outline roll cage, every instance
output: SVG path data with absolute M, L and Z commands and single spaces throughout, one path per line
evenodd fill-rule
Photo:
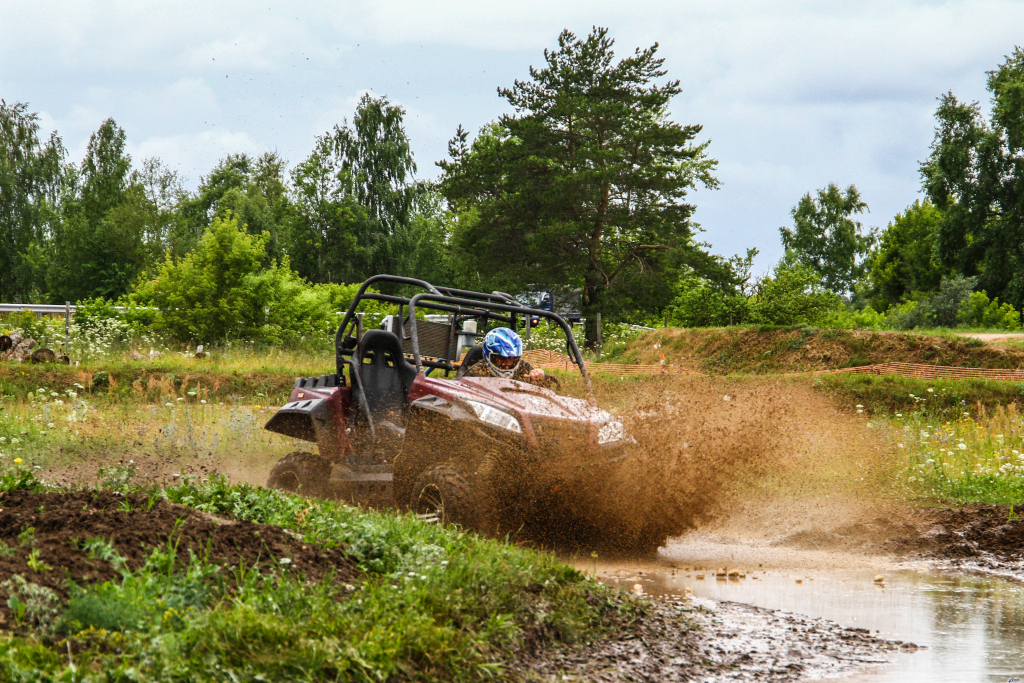
M 437 287 L 425 281 L 406 277 L 382 274 L 374 276 L 364 281 L 347 310 L 337 331 L 335 341 L 337 375 L 342 379 L 344 367 L 348 365 L 354 382 L 359 382 L 358 370 L 353 372 L 352 356 L 362 335 L 362 322 L 355 312 L 362 300 L 373 300 L 398 305 L 398 336 L 418 371 L 444 370 L 446 376 L 456 369 L 454 363 L 460 359 L 454 357 L 459 346 L 457 339 L 462 332 L 462 324 L 468 320 L 501 322 L 515 330 L 520 319 L 527 325 L 531 317 L 547 318 L 557 324 L 566 335 L 569 356 L 579 369 L 585 381 L 588 394 L 592 394 L 590 379 L 582 356 L 568 323 L 555 312 L 529 308 L 520 304 L 511 296 L 502 292 L 484 293 L 446 287 Z M 367 291 L 372 284 L 385 282 L 421 288 L 426 290 L 409 297 Z M 447 336 L 435 334 L 443 324 L 417 321 L 416 309 L 428 309 L 448 313 Z M 422 354 L 420 327 L 424 324 L 433 326 L 436 355 Z

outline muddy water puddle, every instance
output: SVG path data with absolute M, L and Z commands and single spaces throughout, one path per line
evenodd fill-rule
M 1024 678 L 1024 585 L 1003 579 L 940 571 L 923 565 L 897 565 L 885 559 L 817 552 L 785 551 L 765 554 L 768 562 L 756 563 L 756 548 L 704 543 L 697 552 L 693 546 L 672 546 L 662 550 L 657 562 L 642 564 L 580 564 L 607 584 L 656 596 L 686 596 L 688 588 L 697 604 L 712 605 L 719 601 L 729 601 L 831 620 L 845 627 L 866 629 L 879 637 L 910 642 L 927 647 L 914 653 L 890 655 L 891 663 L 869 669 L 846 680 L 862 683 L 931 682 L 942 681 L 1004 683 L 1012 677 Z M 719 569 L 737 569 L 743 576 L 716 576 Z M 881 583 L 874 580 L 880 573 L 885 578 Z M 737 557 L 748 560 L 737 564 Z

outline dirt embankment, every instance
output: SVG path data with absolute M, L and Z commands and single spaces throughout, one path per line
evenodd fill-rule
M 777 544 L 812 549 L 838 549 L 875 552 L 882 551 L 898 556 L 910 556 L 950 562 L 968 569 L 979 569 L 1013 575 L 1019 579 L 1024 578 L 1024 519 L 1010 506 L 971 504 L 958 508 L 920 508 L 889 512 L 886 516 L 858 521 L 828 530 L 801 531 L 779 540 Z
M 184 397 L 194 390 L 196 399 L 280 401 L 286 400 L 297 376 L 294 372 L 255 372 L 193 371 L 185 372 L 126 364 L 113 364 L 106 370 L 86 369 L 52 364 L 36 365 L 0 363 L 0 395 L 23 396 L 42 387 L 51 391 L 63 391 L 87 392 L 94 397 L 129 398 L 145 403 L 162 401 L 169 397 Z
M 26 580 L 54 591 L 60 598 L 68 598 L 68 578 L 79 585 L 91 585 L 119 577 L 122 562 L 89 541 L 106 540 L 128 569 L 140 569 L 155 548 L 175 548 L 180 566 L 190 563 L 190 551 L 200 558 L 229 568 L 225 575 L 230 578 L 232 567 L 262 568 L 299 573 L 316 582 L 333 572 L 334 582 L 352 581 L 359 574 L 343 547 L 326 549 L 307 543 L 279 527 L 216 518 L 189 508 L 140 494 L 121 495 L 108 491 L 85 490 L 65 493 L 32 493 L 25 491 L 0 492 L 0 581 L 20 573 Z M 0 628 L 8 628 L 12 615 L 4 589 L 0 589 Z
M 976 339 L 961 337 L 942 337 L 900 332 L 853 330 L 820 330 L 812 328 L 734 328 L 704 329 L 655 329 L 643 335 L 629 346 L 615 361 L 626 363 L 658 363 L 663 354 L 667 363 L 710 374 L 749 373 L 783 373 L 834 369 L 888 362 L 904 362 L 982 368 L 1024 368 L 1024 350 L 987 345 Z

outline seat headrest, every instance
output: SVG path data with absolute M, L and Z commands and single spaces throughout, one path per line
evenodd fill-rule
M 390 354 L 396 366 L 401 365 L 405 359 L 402 351 L 401 344 L 397 336 L 393 332 L 382 330 L 368 330 L 363 335 L 354 354 L 360 363 L 370 351 L 374 353 L 374 363 L 379 362 L 376 352 L 380 352 Z

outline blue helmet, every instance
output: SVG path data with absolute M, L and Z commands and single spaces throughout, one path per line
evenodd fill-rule
M 499 376 L 509 378 L 513 376 L 521 361 L 523 345 L 520 337 L 513 329 L 503 327 L 492 330 L 486 334 L 483 343 L 484 360 L 492 371 Z

